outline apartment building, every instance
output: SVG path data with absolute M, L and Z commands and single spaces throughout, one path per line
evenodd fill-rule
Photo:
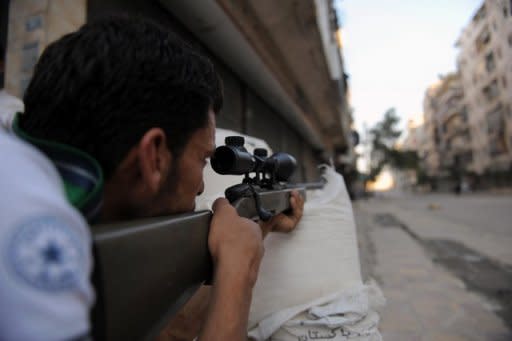
M 425 125 L 422 118 L 421 120 L 417 120 L 409 119 L 407 125 L 407 134 L 404 140 L 400 145 L 400 149 L 406 151 L 416 151 L 420 158 L 424 157 L 425 151 L 425 145 L 427 136 L 425 129 Z
M 479 174 L 508 171 L 512 169 L 512 27 L 512 1 L 485 0 L 465 28 L 456 43 L 459 50 L 457 65 L 460 74 L 464 98 L 465 116 L 468 120 L 471 138 L 472 160 L 470 169 Z
M 441 169 L 449 172 L 472 171 L 473 152 L 471 148 L 471 138 L 469 130 L 467 111 L 463 101 L 464 94 L 459 75 L 455 73 L 447 75 L 441 79 L 441 83 L 437 91 L 437 110 L 435 113 L 439 138 L 439 149 L 440 165 Z
M 425 137 L 424 152 L 423 156 L 420 160 L 421 166 L 429 177 L 433 177 L 437 176 L 440 170 L 439 143 L 439 137 L 436 118 L 435 114 L 438 106 L 436 92 L 440 84 L 433 84 L 426 90 L 423 105 L 423 122 L 424 120 L 423 128 Z
M 472 141 L 469 126 L 467 110 L 463 100 L 464 94 L 459 74 L 453 73 L 444 76 L 426 91 L 424 102 L 424 128 L 425 140 L 420 158 L 427 175 L 438 177 L 446 177 L 466 172 L 473 171 L 473 158 Z
M 267 141 L 273 150 L 289 152 L 296 157 L 300 166 L 296 175 L 296 181 L 314 180 L 318 177 L 317 164 L 330 159 L 338 163 L 355 162 L 350 129 L 351 119 L 347 101 L 348 83 L 338 38 L 339 24 L 331 1 L 321 0 L 301 1 L 285 0 L 281 1 L 263 0 L 240 1 L 218 0 L 201 0 L 187 1 L 165 0 L 9 0 L 1 2 L 4 9 L 0 24 L 0 40 L 5 46 L 5 89 L 20 98 L 30 79 L 34 65 L 47 44 L 68 32 L 75 30 L 83 24 L 105 14 L 122 13 L 148 17 L 171 29 L 213 61 L 223 80 L 225 93 L 225 105 L 217 123 L 219 127 L 258 137 Z

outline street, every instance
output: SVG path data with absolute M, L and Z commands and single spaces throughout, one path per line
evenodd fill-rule
M 385 340 L 512 340 L 512 195 L 468 194 L 457 196 L 450 194 L 430 194 L 424 195 L 402 194 L 387 194 L 354 203 L 354 211 L 357 223 L 362 271 L 365 279 L 374 278 L 382 288 L 388 302 L 381 316 L 380 329 Z

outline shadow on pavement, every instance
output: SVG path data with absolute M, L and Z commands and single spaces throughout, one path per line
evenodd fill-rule
M 421 245 L 423 246 L 433 262 L 441 265 L 464 282 L 467 288 L 483 295 L 499 306 L 496 312 L 512 330 L 512 267 L 492 259 L 456 241 L 439 239 L 422 239 L 403 223 L 398 220 L 394 215 L 387 213 L 374 214 L 374 220 L 378 225 L 388 228 L 393 227 L 402 229 Z

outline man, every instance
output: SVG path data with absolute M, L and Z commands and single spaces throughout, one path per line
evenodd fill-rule
M 54 162 L 64 182 L 67 198 L 88 220 L 115 221 L 193 211 L 195 198 L 203 189 L 202 169 L 214 150 L 215 117 L 222 105 L 221 83 L 210 61 L 193 50 L 169 32 L 150 22 L 125 18 L 113 18 L 86 25 L 76 32 L 65 36 L 47 48 L 36 66 L 33 78 L 24 96 L 25 112 L 15 123 L 15 131 L 40 149 Z M 16 222 L 2 228 L 12 231 L 22 228 L 30 238 L 12 237 L 8 242 L 19 255 L 9 266 L 13 270 L 15 281 L 23 282 L 27 292 L 19 292 L 26 305 L 31 307 L 42 320 L 40 328 L 36 328 L 24 339 L 55 339 L 79 337 L 88 334 L 90 327 L 84 319 L 84 313 L 93 303 L 90 287 L 86 280 L 91 256 L 89 237 L 76 232 L 70 235 L 74 223 L 60 218 L 62 211 L 50 205 L 33 210 L 31 220 L 23 226 Z M 301 216 L 303 201 L 296 192 L 291 199 L 294 215 L 277 217 L 262 229 L 252 221 L 240 217 L 224 198 L 214 202 L 208 244 L 214 263 L 214 278 L 206 318 L 199 335 L 200 340 L 241 340 L 246 338 L 248 312 L 261 258 L 263 254 L 262 235 L 272 229 L 288 231 L 294 228 Z M 42 270 L 42 275 L 29 282 L 32 264 L 40 264 L 39 253 L 58 271 L 54 279 L 51 271 Z M 23 259 L 24 250 L 37 245 L 45 245 L 31 263 L 15 262 Z M 66 333 L 53 334 L 47 330 L 60 328 L 63 321 L 67 322 Z M 47 303 L 55 296 L 62 298 L 57 308 Z M 75 306 L 77 313 L 73 315 L 60 307 Z M 50 289 L 44 287 L 46 277 L 51 278 Z M 73 263 L 67 264 L 66 254 L 73 255 Z M 47 240 L 64 241 L 52 246 Z M 2 325 L 2 331 L 16 326 Z M 15 305 L 18 297 L 11 299 Z M 104 203 L 99 211 L 101 198 Z

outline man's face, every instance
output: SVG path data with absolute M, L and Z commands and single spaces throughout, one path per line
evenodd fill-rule
M 186 145 L 175 169 L 173 174 L 169 174 L 169 182 L 172 183 L 172 191 L 165 194 L 166 198 L 161 198 L 169 205 L 165 208 L 165 214 L 189 212 L 195 210 L 195 197 L 204 191 L 203 170 L 207 163 L 207 159 L 211 157 L 215 149 L 215 116 L 213 111 L 210 107 L 208 114 L 208 122 L 207 126 L 196 131 L 191 137 Z

